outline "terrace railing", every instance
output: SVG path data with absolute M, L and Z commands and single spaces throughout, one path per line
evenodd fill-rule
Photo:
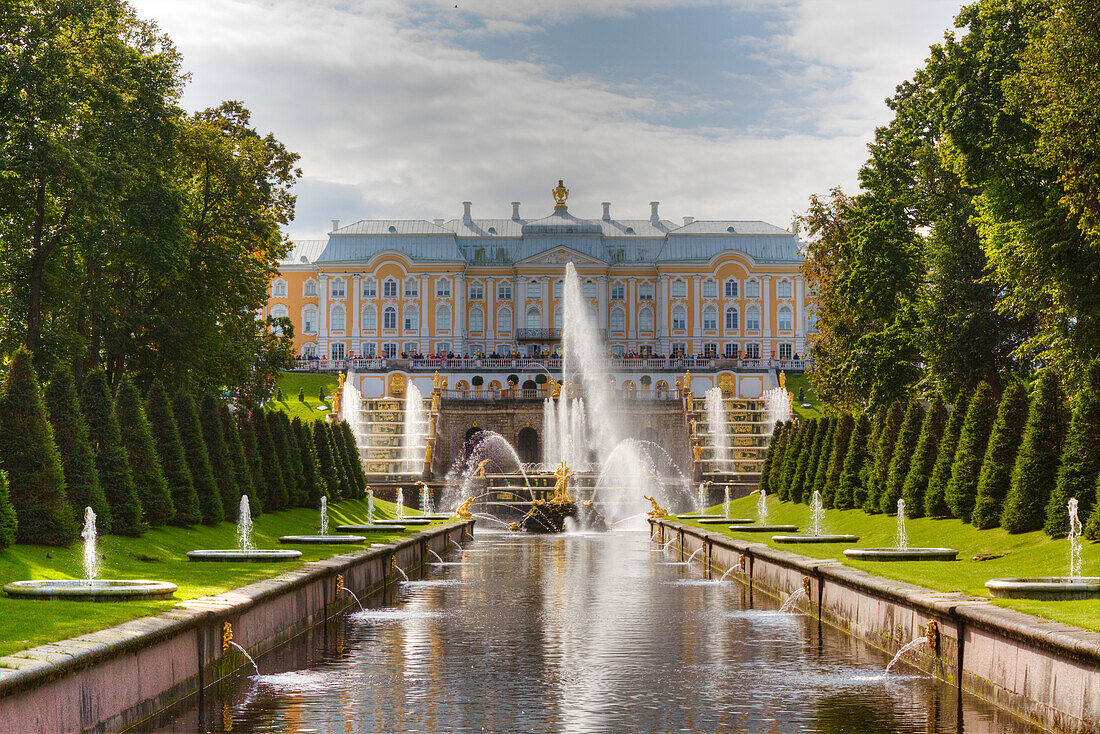
M 296 359 L 293 369 L 297 371 L 332 371 L 350 369 L 360 372 L 402 370 L 411 372 L 454 371 L 524 371 L 561 372 L 562 360 L 557 357 L 546 358 L 528 357 L 482 357 L 401 359 L 383 357 L 339 359 Z M 600 362 L 599 367 L 608 370 L 650 372 L 667 371 L 672 372 L 734 370 L 759 370 L 776 369 L 793 372 L 803 371 L 812 366 L 812 359 L 772 359 L 668 357 L 605 357 Z

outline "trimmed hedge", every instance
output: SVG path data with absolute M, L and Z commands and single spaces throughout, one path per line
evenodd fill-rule
M 75 516 L 76 508 L 92 507 L 97 517 L 97 530 L 101 533 L 111 533 L 111 512 L 99 481 L 94 449 L 90 441 L 71 370 L 65 366 L 58 369 L 45 389 L 45 400 L 49 413 L 49 419 L 53 429 L 54 441 L 58 449 L 66 484 L 66 492 Z
M 123 444 L 132 471 L 135 489 L 140 500 L 145 522 L 152 527 L 165 526 L 173 519 L 175 512 L 140 393 L 126 375 L 119 383 L 115 398 L 115 408 L 119 423 Z
M 162 385 L 157 379 L 153 381 L 147 399 L 147 416 L 168 490 L 172 500 L 174 511 L 170 524 L 181 527 L 189 527 L 200 522 L 202 518 L 197 494 L 179 434 L 174 412 Z
M 220 407 L 220 401 L 212 395 L 205 395 L 199 404 L 199 421 L 212 472 L 217 486 L 225 520 L 236 521 L 241 493 L 238 487 L 234 468 L 223 428 L 223 423 Z
M 902 497 L 905 501 L 907 515 L 914 518 L 924 516 L 925 496 L 930 477 L 938 454 L 939 445 L 947 418 L 947 409 L 941 394 L 936 394 L 926 414 L 902 489 Z
M 984 380 L 978 386 L 970 401 L 962 427 L 951 471 L 951 476 L 945 492 L 946 503 L 953 516 L 969 523 L 977 494 L 977 487 L 984 457 L 997 410 L 992 390 Z
M 854 422 L 838 485 L 833 498 L 833 506 L 838 509 L 851 509 L 862 506 L 866 492 L 864 486 L 865 472 L 870 454 L 870 442 L 872 429 L 869 417 L 862 413 Z
M 222 430 L 237 486 L 238 496 L 237 505 L 231 509 L 235 520 L 239 507 L 239 495 L 247 495 L 250 499 L 250 512 L 255 505 L 255 489 L 252 479 L 252 472 L 246 454 L 242 437 L 242 430 L 234 420 L 228 406 L 224 403 L 220 403 L 219 408 Z
M 773 492 L 769 485 L 769 476 L 772 472 L 773 466 L 777 466 L 781 460 L 784 446 L 787 423 L 779 420 L 775 425 L 771 436 L 769 440 L 769 444 L 761 470 L 759 485 L 760 490 L 769 494 Z
M 299 418 L 294 418 L 291 424 L 299 449 L 303 470 L 303 480 L 307 506 L 312 507 L 319 506 L 321 497 L 326 497 L 327 493 L 316 452 L 313 435 L 313 427 L 311 423 L 305 423 Z
M 971 519 L 972 524 L 982 530 L 999 526 L 1004 502 L 1010 488 L 1013 469 L 1029 410 L 1026 386 L 1020 383 L 1012 383 L 1005 391 L 991 432 L 978 481 L 976 499 Z
M 1083 386 L 1076 398 L 1071 422 L 1067 434 L 1055 487 L 1047 506 L 1044 531 L 1052 537 L 1066 537 L 1068 530 L 1068 499 L 1077 498 L 1079 517 L 1084 521 L 1089 519 L 1097 499 L 1097 483 L 1100 478 L 1100 450 L 1097 444 L 1100 439 L 1100 358 L 1090 363 Z
M 885 491 L 894 449 L 905 414 L 903 403 L 893 403 L 883 416 L 877 431 L 876 441 L 872 455 L 872 463 L 864 481 L 865 495 L 861 507 L 869 514 L 878 514 L 880 505 L 880 497 Z
M 286 497 L 283 507 L 299 506 L 304 503 L 304 498 L 299 497 L 300 480 L 296 465 L 298 458 L 292 450 L 289 441 L 287 430 L 289 423 L 286 419 L 286 414 L 281 412 L 270 412 L 265 415 L 278 462 Z
M 318 458 L 321 473 L 330 501 L 337 501 L 341 498 L 340 491 L 341 487 L 337 467 L 334 461 L 330 433 L 325 422 L 315 422 L 313 426 L 313 435 L 315 452 Z
M 264 509 L 270 506 L 269 493 L 270 484 L 266 478 L 264 471 L 264 461 L 260 452 L 253 422 L 250 415 L 243 415 L 239 421 L 239 429 L 243 447 L 250 471 L 250 477 L 253 489 L 253 494 L 249 495 L 251 512 L 254 516 L 262 513 Z
M 797 463 L 805 437 L 807 421 L 792 421 L 788 428 L 789 433 L 784 451 L 781 470 L 779 474 L 779 481 L 775 488 L 775 494 L 781 500 L 785 501 L 790 499 L 790 488 L 793 483 L 794 476 Z
M 905 481 L 911 465 L 924 418 L 924 411 L 919 402 L 913 400 L 908 407 L 893 450 L 886 482 L 879 498 L 879 510 L 886 514 L 895 514 L 898 500 L 901 499 Z
M 788 494 L 791 502 L 802 502 L 804 488 L 808 485 L 807 475 L 812 465 L 818 430 L 822 430 L 822 419 L 812 418 L 807 423 L 803 430 L 804 436 L 796 463 L 791 485 Z M 808 482 L 812 484 L 812 476 Z
M 808 475 L 808 483 L 804 491 L 804 498 L 808 503 L 814 491 L 824 492 L 827 475 L 828 464 L 831 457 L 837 421 L 838 419 L 832 416 L 825 418 L 824 432 L 818 430 L 821 434 L 815 454 L 812 479 Z
M 96 369 L 87 375 L 82 392 L 82 403 L 91 441 L 96 448 L 96 463 L 101 486 L 111 510 L 113 535 L 140 536 L 145 528 L 142 515 L 142 507 L 136 489 L 128 455 L 123 446 L 120 427 L 114 401 L 109 390 L 106 376 L 102 369 Z
M 826 508 L 833 508 L 835 497 L 849 448 L 851 436 L 855 421 L 850 413 L 846 413 L 837 419 L 825 474 L 825 479 L 822 485 L 822 493 L 823 503 Z
M 6 471 L 9 497 L 17 517 L 16 542 L 50 545 L 68 545 L 77 539 L 78 529 L 73 510 L 68 501 L 60 458 L 33 365 L 33 356 L 24 348 L 20 348 L 13 356 L 0 397 L 0 470 Z
M 1005 502 L 1000 524 L 1011 534 L 1041 529 L 1045 521 L 1045 513 L 1059 469 L 1059 463 L 1067 422 L 1063 395 L 1057 374 L 1050 368 L 1042 371 L 1035 386 L 1022 443 L 1013 469 L 1011 486 Z
M 289 497 L 280 462 L 276 454 L 276 449 L 268 421 L 263 411 L 258 410 L 251 413 L 251 427 L 256 440 L 258 454 L 266 484 L 263 493 L 265 510 L 272 511 L 287 508 Z
M 202 523 L 208 525 L 215 525 L 224 520 L 225 516 L 218 486 L 214 478 L 195 403 L 190 393 L 184 388 L 177 395 L 174 405 L 174 409 L 181 442 L 196 492 Z
M 339 424 L 343 434 L 348 463 L 351 475 L 350 479 L 356 490 L 355 498 L 363 498 L 365 495 L 367 483 L 355 438 L 350 426 L 345 420 Z
M 952 513 L 946 501 L 946 489 L 950 481 L 953 462 L 970 397 L 966 390 L 960 390 L 955 399 L 939 445 L 936 461 L 926 489 L 924 503 L 924 515 L 931 517 L 949 517 Z

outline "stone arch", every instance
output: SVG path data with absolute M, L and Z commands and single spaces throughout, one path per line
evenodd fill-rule
M 523 428 L 518 432 L 516 440 L 516 449 L 520 458 L 523 463 L 534 463 L 539 461 L 540 457 L 540 443 L 538 433 L 533 427 L 528 426 Z

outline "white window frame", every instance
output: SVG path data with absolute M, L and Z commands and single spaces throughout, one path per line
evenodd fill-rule
M 306 306 L 302 311 L 303 334 L 316 334 L 318 326 L 318 317 L 319 309 L 315 306 Z
M 388 305 L 383 310 L 383 330 L 389 333 L 396 332 L 397 328 L 398 314 L 396 307 L 392 305 Z M 392 315 L 392 326 L 390 318 Z
M 512 283 L 508 282 L 500 282 L 497 286 L 497 300 L 504 301 L 512 301 Z
M 471 281 L 468 286 L 469 300 L 470 302 L 479 301 L 484 301 L 484 284 L 480 281 Z
M 513 327 L 512 312 L 510 307 L 506 306 L 502 306 L 497 312 L 497 318 L 496 329 L 498 336 L 511 335 Z
M 745 329 L 748 331 L 760 331 L 760 309 L 754 305 L 746 308 L 745 325 Z
M 336 360 L 346 359 L 346 346 L 344 342 L 332 342 L 330 345 L 330 358 Z
M 527 282 L 527 298 L 532 300 L 541 299 L 542 295 L 541 281 L 531 279 Z
M 451 279 L 444 277 L 436 279 L 436 297 L 449 299 L 451 296 Z
M 717 331 L 717 319 L 718 313 L 717 308 L 712 305 L 708 305 L 702 309 L 702 326 L 704 331 L 712 332 Z
M 707 278 L 702 281 L 702 298 L 717 298 L 717 281 L 712 278 Z
M 437 331 L 449 333 L 452 328 L 451 308 L 446 305 L 439 305 L 436 310 L 436 320 L 435 327 Z
M 475 306 L 470 310 L 469 315 L 468 329 L 471 334 L 482 335 L 485 329 L 485 314 L 483 309 L 479 306 Z
M 777 282 L 776 289 L 776 297 L 782 299 L 789 299 L 793 297 L 793 281 L 788 278 L 782 278 Z
M 377 333 L 378 320 L 377 309 L 372 305 L 367 304 L 363 307 L 361 315 L 361 332 Z
M 650 335 L 654 334 L 655 322 L 653 308 L 645 307 L 638 311 L 639 333 Z
M 739 331 L 741 322 L 739 310 L 737 306 L 729 306 L 725 309 L 724 318 L 724 326 L 726 332 L 735 332 Z M 733 324 L 731 325 L 731 313 Z
M 403 290 L 404 294 L 404 298 L 409 299 L 419 298 L 419 279 L 413 276 L 410 276 L 406 278 L 405 277 Z
M 620 307 L 611 308 L 610 317 L 610 329 L 613 334 L 623 334 L 626 330 L 626 310 Z
M 311 277 L 303 283 L 303 298 L 316 298 L 318 295 L 318 281 Z
M 419 331 L 419 310 L 417 306 L 413 304 L 409 304 L 404 307 L 402 316 L 403 332 L 410 333 Z
M 681 278 L 672 279 L 671 288 L 671 298 L 678 299 L 686 299 L 687 295 L 687 283 L 685 279 Z
M 398 295 L 398 287 L 397 280 L 391 277 L 384 279 L 383 283 L 382 292 L 383 298 L 391 298 L 396 299 Z
M 654 299 L 654 284 L 650 281 L 644 281 L 639 283 L 638 288 L 638 300 L 641 302 L 652 302 Z
M 626 284 L 620 281 L 611 283 L 610 294 L 610 301 L 625 301 L 626 288 Z
M 288 295 L 288 284 L 286 280 L 280 277 L 275 280 L 272 285 L 272 298 L 286 298 Z
M 761 281 L 756 277 L 748 279 L 745 283 L 745 298 L 761 298 L 762 288 Z
M 777 323 L 779 331 L 793 331 L 793 312 L 791 308 L 787 306 L 783 306 L 778 310 L 777 317 Z
M 685 307 L 677 305 L 673 308 L 671 313 L 672 323 L 672 330 L 680 332 L 686 331 L 687 327 L 687 312 Z
M 375 278 L 371 277 L 367 277 L 362 282 L 362 297 L 367 298 L 377 298 L 377 282 Z
M 340 333 L 346 333 L 347 325 L 347 317 L 346 310 L 342 304 L 334 304 L 330 311 L 330 331 Z
M 723 287 L 723 294 L 725 299 L 736 299 L 740 297 L 740 288 L 738 279 L 732 277 L 725 279 Z

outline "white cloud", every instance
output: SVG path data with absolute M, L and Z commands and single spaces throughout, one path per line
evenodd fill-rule
M 156 19 L 176 42 L 194 76 L 184 101 L 189 108 L 206 107 L 227 98 L 241 99 L 254 113 L 253 124 L 274 134 L 302 156 L 301 166 L 310 181 L 299 190 L 299 218 L 290 229 L 295 236 L 321 235 L 333 217 L 456 217 L 462 200 L 473 200 L 475 216 L 508 216 L 510 200 L 524 200 L 524 215 L 541 216 L 550 210 L 549 189 L 562 177 L 574 192 L 570 207 L 579 214 L 598 215 L 600 200 L 611 200 L 617 216 L 646 217 L 650 200 L 662 200 L 662 216 L 765 219 L 785 226 L 793 210 L 804 208 L 808 195 L 839 183 L 851 188 L 874 124 L 886 118 L 881 100 L 923 60 L 928 43 L 937 40 L 958 3 L 877 2 L 804 0 L 783 5 L 786 16 L 762 45 L 788 78 L 784 113 L 815 121 L 817 134 L 780 134 L 773 130 L 682 129 L 663 125 L 670 101 L 649 96 L 640 86 L 610 88 L 596 77 L 557 78 L 537 62 L 487 59 L 452 42 L 441 23 L 424 22 L 424 16 L 453 9 L 453 1 L 414 6 L 394 0 L 381 0 L 358 6 L 289 0 L 274 2 L 193 2 L 186 0 L 136 2 L 140 14 Z M 479 16 L 504 34 L 586 13 L 615 17 L 659 6 L 620 1 L 547 3 L 530 0 L 458 0 L 461 12 Z M 676 100 L 684 109 L 713 107 L 714 100 Z M 935 6 L 936 12 L 921 16 L 920 6 Z

